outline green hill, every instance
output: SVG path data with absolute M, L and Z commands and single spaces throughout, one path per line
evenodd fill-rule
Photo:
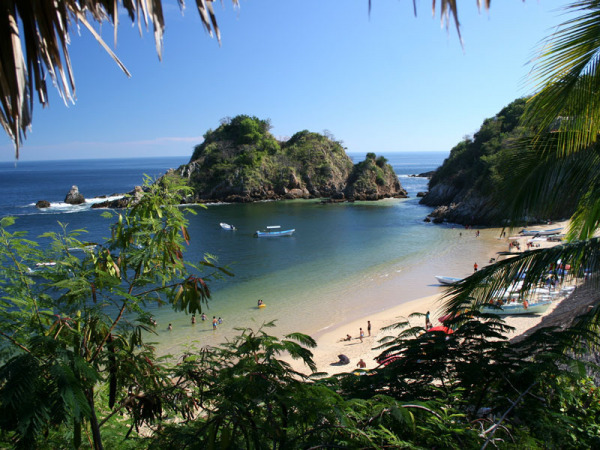
M 223 120 L 217 130 L 208 130 L 204 135 L 204 141 L 196 146 L 189 163 L 173 172 L 187 179 L 189 184 L 194 190 L 194 195 L 185 201 L 192 202 L 224 201 L 229 202 L 249 202 L 266 199 L 329 198 L 339 200 L 353 200 L 357 199 L 374 200 L 390 197 L 406 197 L 406 192 L 402 188 L 391 166 L 381 157 L 370 154 L 365 162 L 354 165 L 339 142 L 321 134 L 305 130 L 295 133 L 288 141 L 278 141 L 270 132 L 270 121 L 240 114 L 232 119 Z
M 512 144 L 517 140 L 528 135 L 529 130 L 519 125 L 520 119 L 524 112 L 527 99 L 521 98 L 509 104 L 493 117 L 485 119 L 479 130 L 471 137 L 466 137 L 452 149 L 449 156 L 430 178 L 428 194 L 421 199 L 420 203 L 437 208 L 431 215 L 433 220 L 439 222 L 445 221 L 469 225 L 502 225 L 506 218 L 506 206 L 510 199 L 503 197 L 503 187 L 510 177 L 511 161 L 517 151 Z M 546 219 L 558 219 L 570 215 L 571 207 L 569 203 L 559 206 L 552 216 L 536 217 L 536 211 L 531 211 L 530 221 Z

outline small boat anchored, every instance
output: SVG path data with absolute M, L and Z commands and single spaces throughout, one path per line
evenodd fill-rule
M 519 232 L 524 236 L 546 236 L 557 235 L 561 233 L 562 232 L 562 228 L 556 228 L 552 229 L 540 230 L 528 229 L 524 229 Z
M 459 282 L 462 281 L 462 278 L 453 277 L 445 276 L 435 276 L 439 283 L 445 285 L 451 285 Z
M 256 237 L 272 237 L 291 236 L 295 231 L 295 229 L 281 230 L 281 226 L 278 225 L 274 226 L 267 226 L 265 231 L 256 231 L 254 235 Z
M 232 231 L 237 229 L 232 225 L 225 223 L 220 223 L 221 228 L 227 230 L 229 230 Z
M 517 302 L 512 302 L 496 307 L 484 306 L 481 308 L 481 312 L 491 314 L 503 315 L 524 314 L 542 314 L 547 310 L 552 303 L 552 301 L 547 300 L 545 301 L 540 301 L 535 303 Z

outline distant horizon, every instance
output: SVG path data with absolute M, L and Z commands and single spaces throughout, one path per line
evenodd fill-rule
M 354 152 L 396 153 L 399 148 L 425 152 L 449 150 L 515 99 L 535 93 L 535 80 L 528 79 L 542 40 L 566 19 L 552 2 L 493 2 L 489 11 L 482 12 L 474 5 L 465 6 L 460 12 L 461 40 L 453 25 L 440 30 L 439 17 L 432 18 L 426 7 L 419 8 L 416 18 L 409 2 L 377 2 L 368 13 L 367 2 L 315 1 L 301 2 L 245 2 L 239 10 L 226 3 L 216 11 L 222 35 L 221 44 L 205 35 L 198 15 L 191 7 L 184 15 L 174 3 L 164 9 L 165 27 L 162 62 L 157 57 L 151 31 L 140 38 L 139 30 L 122 17 L 118 45 L 113 45 L 114 29 L 107 23 L 96 29 L 131 73 L 131 79 L 122 72 L 88 31 L 72 36 L 69 48 L 76 84 L 77 104 L 67 107 L 54 88 L 48 88 L 49 106 L 42 108 L 34 101 L 33 124 L 21 146 L 19 161 L 26 161 L 190 155 L 207 130 L 217 128 L 221 120 L 243 114 L 271 120 L 273 136 L 288 137 L 300 130 L 327 131 Z M 14 161 L 14 147 L 7 135 L 0 139 L 0 161 Z
M 88 157 L 74 158 L 35 159 L 22 158 L 10 160 L 4 160 L 0 158 L 0 163 L 6 163 L 10 164 L 14 163 L 18 164 L 24 162 L 37 162 L 41 163 L 45 162 L 78 161 L 118 160 L 152 159 L 171 158 L 185 158 L 189 159 L 191 157 L 191 153 L 188 155 L 179 154 L 169 155 L 127 156 Z M 415 154 L 422 153 L 426 154 L 441 153 L 450 153 L 450 150 L 406 150 L 384 151 L 368 151 L 364 152 L 360 151 L 353 151 L 345 150 L 347 155 L 366 155 L 368 153 L 375 153 L 376 155 L 395 154 Z

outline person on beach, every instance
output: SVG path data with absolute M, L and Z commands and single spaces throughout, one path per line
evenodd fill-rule
M 368 331 L 368 335 L 371 336 L 371 324 L 370 320 L 368 320 L 367 331 Z
M 342 341 L 350 341 L 352 338 L 350 334 L 348 334 L 347 333 L 346 338 L 342 339 Z
M 217 326 L 217 320 L 215 316 L 213 316 L 212 322 L 213 330 L 216 330 Z
M 219 325 L 222 324 L 223 321 L 221 317 L 218 318 L 218 323 Z
M 478 265 L 475 261 L 473 268 L 474 266 L 474 272 L 477 272 L 478 268 Z
M 168 331 L 172 331 L 172 325 L 170 322 L 168 325 Z
M 365 368 L 366 366 L 366 364 L 362 358 L 361 358 L 357 364 L 357 367 L 361 368 Z
M 339 357 L 337 364 L 344 365 L 349 364 L 350 362 L 349 358 L 346 355 L 342 354 L 341 354 L 337 356 Z
M 430 321 L 430 313 L 428 310 L 425 317 L 425 327 L 427 330 L 431 328 L 432 328 L 432 323 Z
M 196 324 L 196 319 L 195 314 L 192 314 L 191 321 L 192 324 Z
M 206 321 L 207 319 L 207 317 L 205 313 L 202 313 L 201 318 L 202 321 Z
M 259 307 L 263 304 L 263 300 L 262 299 L 258 299 L 257 306 Z
M 360 328 L 359 336 L 361 343 L 363 342 L 364 334 L 364 332 L 362 328 Z

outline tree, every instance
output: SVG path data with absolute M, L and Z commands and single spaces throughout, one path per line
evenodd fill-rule
M 205 270 L 229 274 L 226 269 L 217 267 L 209 258 L 194 264 L 184 259 L 184 245 L 189 242 L 185 212 L 177 207 L 180 197 L 188 188 L 173 185 L 167 177 L 149 186 L 143 198 L 125 214 L 119 214 L 112 228 L 112 237 L 103 243 L 82 242 L 77 238 L 83 230 L 45 234 L 51 243 L 44 252 L 21 232 L 11 233 L 8 229 L 14 222 L 13 217 L 0 220 L 0 341 L 0 427 L 3 439 L 20 448 L 34 448 L 43 437 L 66 429 L 72 436 L 71 446 L 78 448 L 85 434 L 97 450 L 103 448 L 102 427 L 120 417 L 116 414 L 127 411 L 129 430 L 158 419 L 164 410 L 174 410 L 186 414 L 187 404 L 175 401 L 182 388 L 171 383 L 168 372 L 154 354 L 154 348 L 145 342 L 145 336 L 155 334 L 153 320 L 145 307 L 151 304 L 169 303 L 176 311 L 198 314 L 211 295 L 206 282 L 217 274 L 200 275 Z

